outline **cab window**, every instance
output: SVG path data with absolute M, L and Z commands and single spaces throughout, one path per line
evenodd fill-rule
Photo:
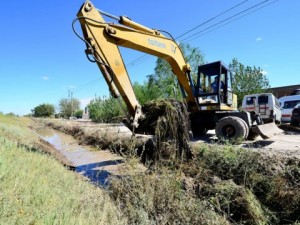
M 300 100 L 296 100 L 292 101 L 288 101 L 284 102 L 283 108 L 286 109 L 291 109 L 295 107 L 299 102 L 300 104 Z
M 268 102 L 268 96 L 259 96 L 258 99 L 258 104 L 267 104 Z
M 256 97 L 247 97 L 246 102 L 247 105 L 251 105 L 255 104 Z

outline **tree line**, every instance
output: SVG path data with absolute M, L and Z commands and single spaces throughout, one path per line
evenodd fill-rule
M 181 99 L 182 97 L 181 91 L 176 76 L 174 75 L 170 66 L 164 59 L 157 58 L 154 73 L 146 77 L 146 81 L 142 83 L 134 83 L 133 86 L 134 91 L 138 100 L 141 105 L 149 101 L 164 98 Z M 269 80 L 267 78 L 260 67 L 244 65 L 235 58 L 229 63 L 229 69 L 233 74 L 232 88 L 238 99 L 238 106 L 240 106 L 244 95 L 248 94 L 264 92 L 270 88 Z M 126 115 L 126 106 L 122 100 L 113 98 L 112 96 L 104 96 L 91 100 L 87 107 L 88 109 L 90 118 L 94 121 L 99 122 L 103 122 L 118 121 Z M 36 117 L 49 117 L 51 116 L 69 118 L 73 116 L 77 117 L 81 117 L 83 112 L 80 108 L 80 104 L 79 100 L 75 98 L 71 99 L 64 98 L 59 101 L 59 113 L 55 114 L 55 108 L 53 105 L 44 103 L 36 107 L 32 110 L 32 115 Z M 192 71 L 191 76 L 196 81 L 198 66 L 206 63 L 203 53 L 197 48 L 192 47 L 188 44 L 181 44 L 181 48 L 186 61 L 190 64 Z
M 51 117 L 62 118 L 66 118 L 68 119 L 72 117 L 81 118 L 83 113 L 83 111 L 80 107 L 80 102 L 78 99 L 74 98 L 70 99 L 66 98 L 62 98 L 59 102 L 59 109 L 57 114 L 55 108 L 54 104 L 44 103 L 39 105 L 32 109 L 32 114 L 30 114 L 34 117 Z

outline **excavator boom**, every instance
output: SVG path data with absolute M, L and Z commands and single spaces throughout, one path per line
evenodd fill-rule
M 164 59 L 169 63 L 180 84 L 185 92 L 187 101 L 190 107 L 198 107 L 191 86 L 191 80 L 189 76 L 190 66 L 186 62 L 178 44 L 173 39 L 166 37 L 156 30 L 148 28 L 133 21 L 125 17 L 119 17 L 113 16 L 96 9 L 90 1 L 86 1 L 82 6 L 77 15 L 77 19 L 80 21 L 84 37 L 87 47 L 86 53 L 94 58 L 100 69 L 106 81 L 113 96 L 121 96 L 125 102 L 133 121 L 133 125 L 137 127 L 137 121 L 142 116 L 141 107 L 138 102 L 134 93 L 133 88 L 121 55 L 118 46 L 126 47 L 132 49 L 150 54 Z M 102 16 L 102 14 L 118 20 L 119 24 L 107 23 Z

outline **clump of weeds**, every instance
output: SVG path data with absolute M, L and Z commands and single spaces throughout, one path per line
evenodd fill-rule
M 249 209 L 248 210 L 249 215 L 254 215 L 253 221 L 258 221 L 254 218 L 266 218 L 262 220 L 258 219 L 264 223 L 258 222 L 249 223 L 249 216 L 246 220 L 246 224 L 292 224 L 300 220 L 300 184 L 299 186 L 300 173 L 299 160 L 295 159 L 291 159 L 269 156 L 260 152 L 242 148 L 237 146 L 227 144 L 225 145 L 199 145 L 195 151 L 195 157 L 193 161 L 193 167 L 183 170 L 197 178 L 197 168 L 201 167 L 210 173 L 212 177 L 218 177 L 216 184 L 212 186 L 212 190 L 209 185 L 201 189 L 201 194 L 213 193 L 212 197 L 220 196 L 218 181 L 226 181 L 230 180 L 231 186 L 233 188 L 232 182 L 239 187 L 238 191 L 241 186 L 245 194 L 240 209 L 245 209 L 245 203 L 248 203 L 247 199 L 251 199 L 256 209 L 262 209 L 257 211 L 264 212 L 258 214 Z M 240 210 L 240 218 L 243 218 L 243 210 Z M 225 194 L 221 194 L 222 198 L 229 195 Z M 230 188 L 227 190 L 236 190 Z M 256 215 L 264 215 L 263 217 Z
M 160 167 L 157 172 L 131 174 L 120 179 L 112 179 L 109 191 L 112 198 L 121 209 L 128 220 L 129 224 L 213 224 L 230 224 L 225 217 L 216 213 L 209 202 L 196 198 L 184 191 L 182 180 L 182 174 L 175 170 L 171 171 L 166 168 Z M 130 171 L 132 169 L 126 168 Z

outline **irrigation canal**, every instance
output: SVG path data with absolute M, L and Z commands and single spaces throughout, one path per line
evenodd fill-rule
M 72 164 L 72 168 L 77 172 L 88 178 L 91 182 L 97 185 L 104 187 L 108 186 L 110 176 L 119 176 L 119 170 L 120 166 L 123 162 L 123 159 L 119 155 L 114 154 L 107 150 L 97 150 L 90 146 L 85 146 L 79 145 L 77 140 L 73 137 L 64 133 L 55 130 L 51 128 L 41 126 L 35 129 L 36 133 L 44 140 L 51 144 L 54 148 L 66 157 Z

